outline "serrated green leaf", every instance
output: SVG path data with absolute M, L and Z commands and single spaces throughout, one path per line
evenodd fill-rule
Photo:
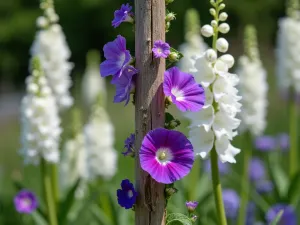
M 278 223 L 279 223 L 281 218 L 284 211 L 282 209 L 276 216 L 276 218 L 272 221 L 271 225 L 278 225 Z

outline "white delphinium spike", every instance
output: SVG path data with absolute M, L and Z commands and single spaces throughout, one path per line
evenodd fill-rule
M 240 123 L 240 120 L 236 118 L 237 113 L 241 111 L 241 105 L 238 101 L 242 99 L 238 94 L 237 86 L 239 79 L 237 75 L 229 73 L 228 70 L 234 65 L 234 59 L 231 55 L 227 54 L 215 59 L 212 51 L 225 53 L 228 49 L 229 46 L 227 40 L 223 38 L 216 39 L 219 31 L 219 27 L 225 27 L 219 22 L 227 20 L 227 14 L 223 13 L 220 16 L 213 13 L 214 19 L 211 23 L 213 30 L 213 49 L 210 49 L 205 53 L 198 57 L 194 58 L 193 65 L 190 69 L 196 80 L 198 82 L 205 88 L 206 102 L 202 110 L 196 113 L 192 112 L 187 113 L 185 116 L 191 120 L 190 131 L 189 135 L 195 151 L 196 155 L 200 155 L 202 158 L 206 158 L 209 152 L 214 148 L 222 162 L 236 163 L 234 156 L 240 152 L 240 150 L 232 146 L 230 142 L 237 134 L 237 129 Z M 218 13 L 226 6 L 222 3 L 216 11 Z M 226 22 L 226 32 L 230 29 L 229 25 Z M 218 5 L 213 0 L 213 6 Z
M 288 6 L 287 11 L 288 16 L 280 19 L 279 22 L 279 28 L 277 38 L 277 48 L 276 52 L 277 62 L 277 74 L 278 82 L 279 87 L 283 93 L 287 93 L 290 88 L 300 94 L 300 56 L 299 58 L 300 44 L 299 40 L 300 32 L 300 18 L 299 3 L 295 0 L 291 0 L 290 3 L 292 3 Z
M 85 104 L 90 108 L 96 101 L 96 100 L 100 92 L 105 101 L 106 97 L 106 94 L 105 79 L 101 78 L 99 72 L 100 56 L 99 52 L 95 50 L 92 50 L 88 52 L 87 57 L 87 66 L 83 77 L 82 84 L 82 97 Z
M 41 2 L 41 7 L 44 12 L 44 16 L 38 18 L 37 21 L 38 28 L 41 29 L 36 33 L 35 39 L 31 48 L 31 54 L 39 56 L 43 68 L 47 79 L 57 103 L 60 110 L 68 108 L 73 104 L 73 99 L 69 92 L 69 88 L 71 87 L 72 83 L 70 73 L 74 65 L 68 61 L 70 57 L 71 53 L 69 48 L 67 44 L 65 36 L 60 25 L 57 23 L 59 18 L 54 9 L 52 0 L 45 0 Z
M 259 56 L 257 42 L 255 27 L 248 25 L 245 30 L 245 50 L 246 54 L 239 59 L 239 64 L 237 72 L 240 76 L 240 80 L 239 89 L 243 98 L 242 97 L 242 102 L 243 106 L 241 114 L 240 114 L 242 122 L 240 127 L 242 131 L 248 130 L 254 136 L 258 136 L 262 134 L 266 126 L 266 122 L 267 104 L 268 106 L 267 97 L 268 85 L 266 80 L 267 76 L 266 70 L 263 67 Z
M 117 153 L 114 147 L 114 128 L 105 110 L 102 106 L 101 101 L 101 96 L 98 101 L 94 105 L 88 123 L 84 127 L 84 136 L 85 142 L 84 144 L 86 153 L 85 154 L 86 168 L 83 177 L 89 180 L 95 179 L 98 175 L 99 176 L 105 179 L 109 179 L 115 175 L 117 168 Z
M 49 87 L 41 66 L 38 56 L 31 59 L 31 75 L 26 80 L 27 94 L 22 100 L 21 106 L 22 122 L 22 126 L 21 130 L 22 136 L 22 148 L 20 152 L 24 159 L 25 163 L 32 164 L 39 164 L 41 158 L 50 163 L 58 163 L 60 158 L 59 149 L 59 144 L 61 131 L 60 124 L 60 119 L 58 115 L 58 111 L 55 99 Z
M 200 31 L 200 19 L 197 10 L 193 9 L 189 9 L 186 13 L 185 18 L 185 43 L 181 44 L 179 48 L 179 51 L 185 56 L 179 61 L 178 65 L 181 70 L 184 71 L 188 72 L 192 65 L 191 57 L 192 58 L 201 55 L 207 48 L 207 47 L 202 38 L 199 31 Z

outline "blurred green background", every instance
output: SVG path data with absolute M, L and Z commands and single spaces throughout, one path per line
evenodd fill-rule
M 20 137 L 19 110 L 19 104 L 24 91 L 24 80 L 28 73 L 29 49 L 33 41 L 36 30 L 35 21 L 41 13 L 38 0 L 0 0 L 0 7 L 0 136 L 0 225 L 16 225 L 20 223 L 12 205 L 12 198 L 15 192 L 11 179 L 22 179 L 26 185 L 37 192 L 40 187 L 37 183 L 38 169 L 33 167 L 24 168 L 17 153 L 20 146 L 19 141 Z M 97 49 L 102 52 L 103 45 L 115 38 L 117 34 L 121 34 L 127 38 L 129 48 L 133 50 L 134 40 L 134 34 L 129 25 L 123 25 L 116 29 L 110 25 L 113 18 L 113 12 L 125 1 L 117 0 L 55 0 L 55 6 L 72 53 L 71 61 L 76 65 L 72 73 L 74 83 L 72 91 L 76 98 L 80 100 L 80 80 L 86 65 L 86 53 L 91 49 Z M 230 52 L 236 59 L 243 53 L 243 29 L 246 24 L 251 23 L 255 25 L 258 31 L 258 37 L 262 61 L 269 72 L 268 79 L 270 87 L 269 96 L 268 123 L 266 133 L 276 134 L 287 130 L 287 121 L 285 103 L 278 105 L 279 95 L 276 89 L 274 70 L 274 48 L 276 36 L 278 18 L 285 14 L 284 0 L 226 0 L 226 11 L 229 15 L 228 23 L 231 27 L 231 32 L 227 35 L 230 45 Z M 172 22 L 171 30 L 167 35 L 168 42 L 176 48 L 184 41 L 184 16 L 187 9 L 194 8 L 200 13 L 201 24 L 210 23 L 209 0 L 176 0 L 169 6 L 170 10 L 176 13 L 176 20 Z M 108 84 L 108 111 L 115 128 L 116 142 L 115 146 L 118 151 L 122 152 L 124 139 L 133 131 L 134 123 L 134 110 L 130 104 L 126 107 L 121 104 L 112 104 L 114 89 Z M 133 163 L 132 159 L 124 158 L 120 153 L 119 160 L 119 172 L 112 182 L 112 189 L 117 189 L 121 179 L 127 177 L 131 179 L 134 178 Z M 186 134 L 188 122 L 184 121 L 180 128 Z M 242 157 L 241 153 L 237 158 L 238 163 L 234 166 L 238 168 L 242 167 L 239 162 Z M 196 163 L 196 171 L 199 167 L 200 160 Z M 127 1 L 133 5 L 133 0 Z M 239 145 L 238 137 L 235 143 Z M 184 181 L 189 181 L 189 176 Z

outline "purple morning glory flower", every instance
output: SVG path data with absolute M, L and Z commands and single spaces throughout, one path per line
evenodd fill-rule
M 121 181 L 121 189 L 119 189 L 117 190 L 118 204 L 126 209 L 128 209 L 132 208 L 136 201 L 137 196 L 137 192 L 136 192 L 133 184 L 127 179 Z
M 166 71 L 165 72 L 165 78 L 163 86 L 164 92 L 166 96 L 170 97 L 172 102 L 182 111 L 187 111 L 187 110 L 195 112 L 201 110 L 204 105 L 205 101 L 205 95 L 203 87 L 199 84 L 197 84 L 193 76 L 187 73 L 181 72 L 178 67 L 173 67 Z
M 255 143 L 254 143 L 256 148 L 261 151 L 271 151 L 275 149 L 276 147 L 276 141 L 273 137 L 269 136 L 260 136 L 262 137 L 258 137 L 255 139 Z
M 223 199 L 226 215 L 227 217 L 231 219 L 235 219 L 237 216 L 240 205 L 240 199 L 236 192 L 234 190 L 230 189 L 224 189 L 222 193 L 223 193 Z
M 230 171 L 230 165 L 227 163 L 222 163 L 219 159 L 218 161 L 218 165 L 219 171 L 221 175 L 225 175 L 229 173 Z M 211 164 L 210 160 L 206 160 L 204 163 L 204 168 L 205 172 L 210 173 L 211 173 Z
M 280 149 L 284 150 L 288 150 L 290 146 L 290 142 L 289 135 L 284 133 L 280 134 L 277 137 L 277 138 L 279 145 Z
M 20 213 L 29 214 L 33 212 L 38 206 L 38 202 L 37 198 L 33 192 L 26 190 L 21 190 L 14 198 L 14 203 L 16 210 Z
M 259 181 L 265 179 L 266 173 L 265 169 L 264 162 L 258 158 L 252 158 L 249 163 L 248 172 L 250 180 L 255 181 Z
M 125 101 L 125 105 L 127 105 L 130 99 L 130 93 L 134 88 L 133 76 L 138 72 L 135 68 L 131 66 L 127 66 L 124 70 L 122 76 L 116 79 L 113 79 L 112 82 L 116 87 L 116 94 L 114 98 L 114 102 L 120 102 Z
M 272 182 L 267 180 L 261 180 L 263 181 L 259 181 L 255 183 L 256 191 L 260 194 L 265 194 L 269 193 L 273 190 L 274 186 Z
M 144 137 L 140 151 L 139 155 L 142 169 L 149 173 L 153 179 L 160 183 L 169 184 L 174 182 L 182 178 L 187 175 L 190 171 L 194 162 L 194 158 L 193 147 L 189 140 L 181 133 L 179 131 L 169 130 L 162 128 L 158 128 L 151 131 Z
M 187 203 L 186 201 L 186 206 L 189 212 L 194 212 L 196 207 L 198 206 L 198 202 L 196 201 L 188 201 Z
M 266 219 L 268 223 L 269 224 L 273 223 L 272 222 L 276 217 L 278 213 L 282 210 L 283 210 L 283 213 L 278 225 L 297 225 L 297 217 L 295 212 L 292 206 L 287 205 L 283 204 L 276 204 L 269 209 L 266 215 Z
M 126 48 L 126 39 L 120 35 L 119 34 L 115 40 L 104 45 L 104 55 L 106 59 L 106 60 L 100 64 L 100 68 L 101 76 L 104 77 L 111 75 L 115 78 L 120 78 L 122 75 L 124 70 L 129 63 L 131 59 L 131 57 L 130 53 Z
M 132 19 L 133 13 L 131 12 L 132 8 L 128 3 L 126 5 L 124 4 L 123 3 L 120 9 L 115 11 L 114 14 L 114 18 L 112 22 L 112 27 L 113 25 L 115 29 L 117 27 L 123 22 L 133 22 L 133 17 Z
M 134 146 L 135 138 L 135 134 L 132 133 L 125 141 L 124 144 L 124 149 L 125 147 L 126 151 L 121 153 L 125 156 L 131 155 L 134 155 Z
M 169 56 L 170 52 L 170 46 L 169 44 L 164 42 L 161 40 L 157 40 L 156 42 L 155 40 L 154 47 L 153 46 L 152 51 L 154 55 L 155 58 L 167 58 Z

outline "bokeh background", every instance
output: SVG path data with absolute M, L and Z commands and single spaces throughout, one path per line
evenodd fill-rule
M 19 108 L 21 98 L 24 94 L 24 80 L 28 73 L 29 51 L 36 31 L 35 20 L 41 13 L 38 0 L 12 0 L 8 1 L 0 0 L 0 7 L 0 225 L 15 225 L 22 224 L 18 214 L 13 209 L 12 199 L 16 191 L 12 180 L 22 180 L 26 186 L 38 192 L 39 188 L 38 178 L 39 172 L 35 167 L 24 168 L 21 159 L 17 153 L 20 147 L 20 129 Z M 243 32 L 244 26 L 250 23 L 256 26 L 258 33 L 259 46 L 262 60 L 268 71 L 268 80 L 270 88 L 268 98 L 269 102 L 267 134 L 274 135 L 287 131 L 287 123 L 286 104 L 277 91 L 274 69 L 275 65 L 274 49 L 275 45 L 278 19 L 285 15 L 285 2 L 281 0 L 226 0 L 226 11 L 229 15 L 228 23 L 231 27 L 231 32 L 227 35 L 230 46 L 230 52 L 236 59 L 243 53 Z M 86 53 L 91 49 L 97 49 L 102 53 L 102 48 L 105 43 L 114 39 L 117 34 L 121 34 L 127 38 L 128 47 L 133 49 L 134 43 L 134 34 L 128 25 L 124 25 L 115 30 L 111 25 L 113 13 L 125 1 L 117 0 L 55 0 L 55 7 L 72 53 L 71 61 L 75 66 L 72 72 L 74 84 L 71 90 L 75 98 L 79 101 L 81 96 L 80 89 L 81 78 L 86 65 Z M 176 48 L 184 41 L 184 19 L 186 10 L 190 8 L 196 8 L 200 14 L 201 24 L 210 23 L 211 17 L 208 11 L 210 7 L 208 0 L 176 0 L 169 6 L 170 10 L 176 13 L 176 20 L 172 22 L 171 30 L 167 35 L 168 42 Z M 132 105 L 112 104 L 114 90 L 108 83 L 108 112 L 115 127 L 116 142 L 115 147 L 120 153 L 123 149 L 123 140 L 133 131 L 134 123 L 134 111 Z M 207 175 L 199 171 L 202 163 L 199 159 L 195 165 L 193 174 L 183 180 L 180 185 L 184 185 L 188 191 L 181 196 L 182 203 L 177 198 L 179 204 L 183 205 L 184 201 L 195 196 L 200 195 L 212 202 L 212 196 L 206 196 L 203 184 L 209 179 Z M 116 190 L 121 180 L 126 177 L 133 179 L 134 175 L 133 166 L 133 160 L 124 157 L 120 154 L 118 164 L 118 173 L 109 184 L 111 189 Z M 237 158 L 237 164 L 232 167 L 237 172 L 241 166 L 242 153 Z M 195 186 L 191 185 L 197 183 L 197 176 L 206 177 L 204 183 Z M 187 121 L 183 121 L 180 130 L 186 133 Z M 231 181 L 225 177 L 224 185 L 229 187 L 233 185 Z M 254 154 L 260 155 L 263 159 L 267 159 L 268 155 L 255 152 Z M 241 147 L 239 138 L 235 138 L 236 145 Z M 286 156 L 279 161 L 285 166 Z M 205 209 L 200 216 L 205 217 Z M 133 0 L 127 1 L 133 5 Z M 235 188 L 239 190 L 238 183 Z M 199 207 L 209 207 L 207 205 Z

